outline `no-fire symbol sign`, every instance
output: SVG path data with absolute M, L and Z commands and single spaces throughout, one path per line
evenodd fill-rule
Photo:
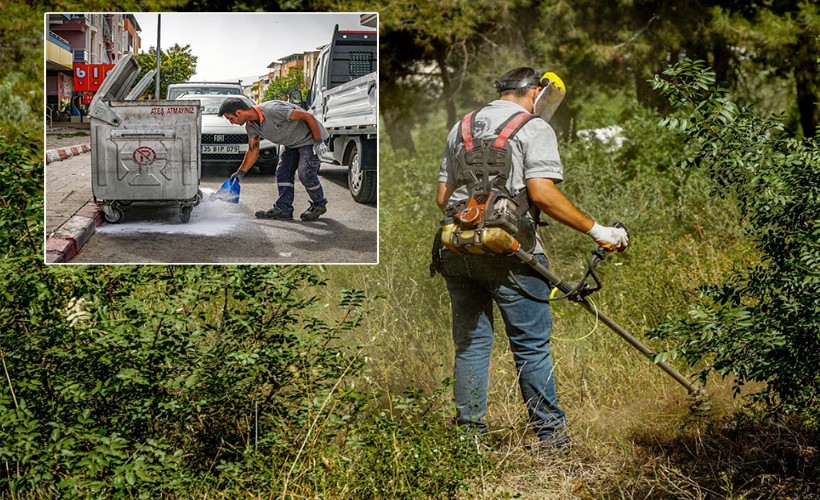
M 157 156 L 155 150 L 147 146 L 142 146 L 135 149 L 132 155 L 133 161 L 138 165 L 142 166 L 146 166 L 150 165 L 155 161 Z

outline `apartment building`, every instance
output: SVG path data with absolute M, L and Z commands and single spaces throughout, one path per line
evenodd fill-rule
M 81 102 L 89 102 L 94 92 L 76 92 L 74 86 L 75 69 L 77 65 L 92 64 L 114 65 L 126 54 L 138 53 L 140 46 L 139 25 L 133 14 L 85 13 L 59 14 L 48 14 L 47 23 L 46 48 L 46 91 L 47 107 L 55 116 L 57 111 L 68 109 L 72 111 L 71 103 L 79 110 Z
M 319 47 L 317 50 L 313 51 L 305 52 L 303 56 L 304 66 L 305 86 L 309 88 L 312 84 L 317 63 L 320 52 L 323 47 Z

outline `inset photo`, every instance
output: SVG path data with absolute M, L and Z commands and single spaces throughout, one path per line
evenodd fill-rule
M 378 15 L 370 13 L 46 13 L 45 48 L 45 261 L 58 264 L 378 264 Z

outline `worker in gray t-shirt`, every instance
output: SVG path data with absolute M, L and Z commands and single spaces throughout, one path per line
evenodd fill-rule
M 468 432 L 480 435 L 488 430 L 484 418 L 487 412 L 489 370 L 495 330 L 494 303 L 501 313 L 516 367 L 518 383 L 529 415 L 529 422 L 541 442 L 539 448 L 547 453 L 570 444 L 566 415 L 558 404 L 550 339 L 552 324 L 549 298 L 551 285 L 524 260 L 513 254 L 472 254 L 467 246 L 464 252 L 437 242 L 434 255 L 438 256 L 433 269 L 443 274 L 451 301 L 453 339 L 455 348 L 453 385 L 457 423 Z M 538 105 L 549 104 L 555 88 L 565 91 L 563 81 L 529 67 L 518 67 L 503 74 L 494 84 L 499 97 L 480 109 L 468 114 L 451 128 L 439 172 L 436 203 L 444 213 L 443 225 L 456 226 L 456 214 L 463 213 L 469 224 L 469 204 L 481 218 L 480 199 L 487 200 L 489 195 L 509 196 L 525 207 L 535 207 L 562 224 L 588 234 L 597 242 L 613 250 L 626 250 L 629 236 L 623 228 L 601 226 L 581 212 L 556 186 L 565 179 L 555 134 L 547 120 L 555 107 Z M 537 243 L 529 259 L 547 268 L 548 262 L 541 245 Z M 518 222 L 536 232 L 537 215 Z M 489 205 L 487 212 L 492 212 L 496 205 Z
M 258 160 L 261 137 L 284 147 L 280 155 L 276 175 L 278 190 L 278 198 L 274 206 L 269 210 L 256 212 L 255 217 L 265 219 L 293 219 L 294 184 L 297 173 L 310 198 L 310 207 L 299 217 L 304 221 L 313 221 L 326 212 L 327 200 L 324 196 L 318 173 L 321 163 L 320 157 L 327 147 L 324 142 L 329 136 L 323 125 L 311 114 L 290 103 L 276 100 L 265 102 L 257 106 L 249 106 L 240 98 L 227 98 L 220 107 L 218 116 L 223 116 L 235 125 L 244 125 L 248 134 L 249 146 L 242 163 L 231 178 L 242 179 L 247 172 Z

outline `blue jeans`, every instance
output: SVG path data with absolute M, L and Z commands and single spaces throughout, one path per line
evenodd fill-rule
M 457 410 L 457 422 L 461 425 L 475 427 L 480 433 L 487 429 L 482 420 L 486 413 L 489 364 L 494 337 L 493 324 L 493 301 L 497 304 L 502 315 L 518 375 L 520 389 L 528 411 L 530 424 L 540 440 L 560 445 L 569 440 L 565 416 L 557 401 L 550 338 L 552 323 L 549 304 L 529 297 L 521 293 L 521 285 L 534 297 L 547 298 L 550 287 L 546 280 L 514 256 L 461 256 L 449 251 L 442 251 L 442 274 L 445 278 L 452 305 L 452 330 L 455 347 L 454 394 Z M 546 256 L 540 254 L 535 257 L 543 265 L 548 266 Z
M 311 145 L 296 148 L 285 148 L 280 156 L 276 172 L 276 178 L 278 189 L 278 198 L 274 206 L 285 212 L 292 213 L 295 190 L 294 182 L 297 172 L 299 180 L 306 189 L 312 204 L 324 207 L 327 203 L 318 175 L 321 161 L 313 152 Z

